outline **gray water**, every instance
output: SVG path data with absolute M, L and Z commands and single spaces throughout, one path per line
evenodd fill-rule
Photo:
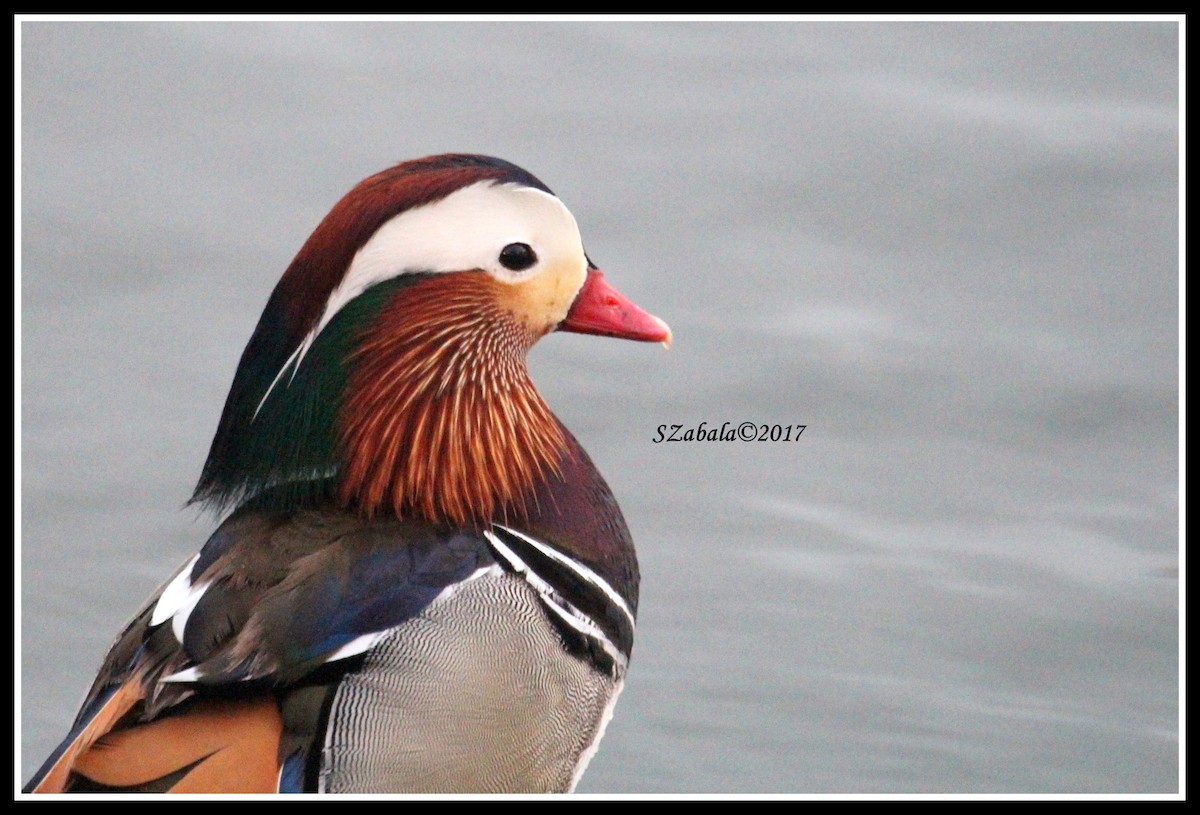
M 401 159 L 445 151 L 485 152 L 520 163 L 550 185 L 577 215 L 590 255 L 623 292 L 673 325 L 674 349 L 577 336 L 549 336 L 531 355 L 532 374 L 550 404 L 589 450 L 619 498 L 639 547 L 643 576 L 638 638 L 625 692 L 581 793 L 1172 792 L 1179 786 L 1178 48 L 1176 23 L 26 23 L 21 26 L 21 261 L 20 782 L 61 739 L 110 640 L 147 595 L 204 541 L 218 519 L 182 507 L 198 475 L 239 355 L 278 276 L 327 209 L 360 178 Z M 705 422 L 806 424 L 799 441 L 653 443 L 657 426 Z

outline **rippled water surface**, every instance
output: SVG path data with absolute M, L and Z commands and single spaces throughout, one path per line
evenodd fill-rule
M 673 324 L 673 350 L 588 337 L 551 336 L 532 353 L 531 369 L 547 400 L 588 449 L 619 497 L 639 547 L 643 576 L 637 647 L 618 711 L 581 792 L 1170 792 L 1178 787 L 1178 98 L 1176 25 L 1168 23 L 579 23 L 548 24 L 367 24 L 27 23 L 21 26 L 21 781 L 61 738 L 108 643 L 144 598 L 205 540 L 216 519 L 182 507 L 198 474 L 240 352 L 276 279 L 327 208 L 358 179 L 400 159 L 453 150 L 501 155 L 535 172 L 573 208 L 593 258 L 626 294 Z M 658 425 L 806 424 L 799 441 L 653 443 Z

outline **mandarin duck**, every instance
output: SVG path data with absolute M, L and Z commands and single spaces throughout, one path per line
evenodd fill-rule
M 441 155 L 399 164 L 362 181 L 333 207 L 298 253 L 273 292 L 241 358 L 192 502 L 230 513 L 197 553 L 150 598 L 114 642 L 67 736 L 24 789 L 28 792 L 548 792 L 573 790 L 596 749 L 624 682 L 634 634 L 640 576 L 631 536 L 613 494 L 579 443 L 549 409 L 529 379 L 525 354 L 538 339 L 555 330 L 670 343 L 670 328 L 611 288 L 585 253 L 575 218 L 545 184 L 514 164 L 481 155 Z

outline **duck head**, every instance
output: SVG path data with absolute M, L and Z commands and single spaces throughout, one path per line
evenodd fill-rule
M 272 293 L 240 362 L 193 501 L 224 508 L 252 499 L 289 507 L 329 497 L 366 515 L 389 514 L 464 527 L 520 513 L 540 480 L 558 477 L 567 435 L 535 389 L 526 369 L 526 353 L 543 335 L 559 330 L 670 344 L 667 324 L 639 308 L 610 286 L 585 254 L 576 220 L 559 199 L 536 177 L 508 162 L 486 156 L 442 155 L 403 163 L 363 180 L 333 207 L 298 253 Z

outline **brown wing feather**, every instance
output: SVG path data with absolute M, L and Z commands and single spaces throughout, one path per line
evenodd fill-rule
M 89 748 L 79 751 L 70 771 L 86 786 L 113 789 L 154 789 L 182 793 L 261 793 L 276 791 L 280 767 L 277 757 L 282 724 L 277 702 L 272 695 L 250 700 L 216 700 L 194 703 L 184 712 L 101 736 Z
M 79 754 L 87 752 L 96 741 L 108 733 L 119 720 L 136 704 L 145 696 L 140 681 L 133 680 L 122 686 L 97 713 L 72 744 L 63 751 L 59 759 L 32 791 L 36 793 L 64 793 L 73 766 Z

